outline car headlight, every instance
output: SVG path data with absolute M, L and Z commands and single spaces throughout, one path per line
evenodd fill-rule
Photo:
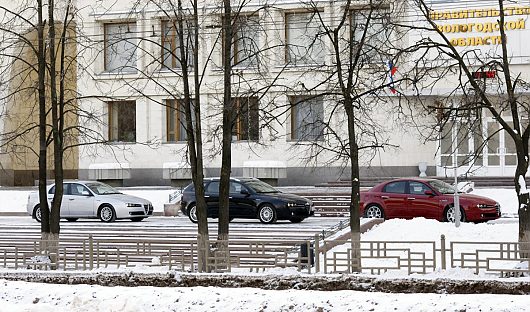
M 477 208 L 488 208 L 488 205 L 484 204 L 477 204 Z
M 293 202 L 289 202 L 288 204 L 287 202 L 287 207 L 295 207 L 296 205 L 297 204 Z
M 141 204 L 133 203 L 127 203 L 126 206 L 129 207 L 142 207 L 142 206 Z

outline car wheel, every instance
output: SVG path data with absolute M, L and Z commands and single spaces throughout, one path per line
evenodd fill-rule
M 196 223 L 198 223 L 197 213 L 197 209 L 195 204 L 192 204 L 188 209 L 188 216 L 191 222 Z
M 293 217 L 289 219 L 290 222 L 295 223 L 299 223 L 303 221 L 304 219 L 305 218 L 297 217 Z
M 134 217 L 136 218 L 131 218 L 131 221 L 134 222 L 139 222 L 143 220 L 145 218 L 143 217 Z
M 384 213 L 383 209 L 380 206 L 373 204 L 365 208 L 364 213 L 364 217 L 367 218 L 383 218 L 384 220 Z
M 101 221 L 106 222 L 111 222 L 115 221 L 116 217 L 116 214 L 114 210 L 111 206 L 106 205 L 101 208 L 99 212 L 99 217 Z
M 275 209 L 271 205 L 265 204 L 259 209 L 258 213 L 258 217 L 261 223 L 271 223 L 275 222 L 277 217 Z
M 65 219 L 69 222 L 74 222 L 78 220 L 78 218 L 67 218 Z
M 33 213 L 33 217 L 36 221 L 40 223 L 42 219 L 42 215 L 40 207 L 40 205 L 37 205 L 34 209 Z
M 454 206 L 451 206 L 447 207 L 444 213 L 444 221 L 454 223 L 455 221 L 455 211 Z M 461 207 L 460 209 L 460 221 L 463 222 L 466 220 L 465 213 Z

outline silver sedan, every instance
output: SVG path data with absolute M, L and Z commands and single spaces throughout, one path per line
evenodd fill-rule
M 134 196 L 124 194 L 106 184 L 95 181 L 66 181 L 63 183 L 64 189 L 64 194 L 62 199 L 60 217 L 74 222 L 80 218 L 98 218 L 104 222 L 111 222 L 117 219 L 129 219 L 133 221 L 140 221 L 152 215 L 153 213 L 153 206 L 150 201 Z M 41 211 L 38 192 L 32 192 L 28 197 L 27 210 L 30 215 L 39 222 L 41 221 Z M 46 189 L 49 204 L 53 199 L 55 191 L 55 186 L 54 183 Z

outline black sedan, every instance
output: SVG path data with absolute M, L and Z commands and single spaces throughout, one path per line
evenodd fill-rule
M 230 220 L 237 218 L 258 219 L 263 223 L 272 223 L 278 220 L 288 220 L 294 223 L 297 223 L 314 214 L 313 203 L 309 200 L 303 197 L 297 195 L 280 192 L 268 184 L 255 178 L 230 178 L 229 206 L 229 216 Z M 219 178 L 209 178 L 204 180 L 205 190 L 205 198 L 207 203 L 208 213 L 208 217 L 215 218 L 219 217 Z M 181 210 L 192 222 L 197 223 L 197 216 L 195 190 L 194 185 L 190 184 L 184 189 L 181 201 Z

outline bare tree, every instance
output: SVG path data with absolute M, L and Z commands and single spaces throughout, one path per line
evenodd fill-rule
M 5 44 L 2 48 L 2 65 L 3 78 L 8 91 L 4 93 L 1 99 L 6 109 L 6 118 L 10 118 L 10 124 L 1 134 L 1 146 L 16 158 L 28 163 L 32 160 L 16 154 L 28 155 L 32 153 L 38 156 L 39 170 L 39 204 L 34 213 L 40 215 L 41 227 L 42 247 L 50 253 L 56 253 L 60 230 L 60 213 L 62 202 L 65 156 L 69 156 L 68 151 L 79 146 L 77 138 L 81 127 L 76 123 L 79 112 L 76 105 L 77 92 L 76 87 L 76 32 L 74 20 L 76 15 L 76 8 L 70 0 L 58 3 L 54 1 L 20 4 L 14 8 L 1 7 L 4 19 L 0 26 Z M 56 183 L 50 208 L 48 195 L 47 178 L 50 171 Z M 38 129 L 38 144 L 33 140 Z M 38 114 L 34 114 L 34 106 L 38 107 Z M 50 156 L 49 149 L 53 151 Z
M 473 10 L 456 9 L 447 11 L 437 10 L 428 1 L 416 0 L 409 3 L 414 12 L 418 12 L 425 23 L 409 26 L 420 34 L 414 44 L 417 51 L 423 49 L 430 66 L 417 61 L 415 71 L 426 79 L 421 80 L 417 79 L 419 89 L 423 90 L 423 95 L 436 88 L 451 88 L 447 97 L 436 97 L 436 103 L 423 100 L 430 112 L 436 112 L 439 133 L 435 133 L 442 143 L 447 142 L 452 146 L 442 147 L 442 153 L 450 154 L 459 149 L 458 155 L 451 155 L 446 158 L 457 157 L 456 166 L 465 165 L 472 169 L 481 167 L 485 149 L 493 153 L 499 136 L 503 134 L 508 148 L 513 147 L 514 182 L 519 204 L 519 240 L 522 254 L 527 255 L 530 248 L 530 227 L 529 196 L 525 181 L 528 169 L 530 128 L 527 120 L 530 109 L 530 102 L 527 96 L 529 85 L 520 69 L 513 63 L 512 54 L 513 45 L 520 43 L 508 41 L 507 32 L 523 28 L 524 22 L 520 19 L 506 18 L 518 7 L 506 7 L 507 1 L 500 0 L 487 3 L 494 15 L 477 13 Z M 452 34 L 474 31 L 470 27 L 488 27 L 492 36 L 452 38 Z M 478 20 L 473 24 L 469 24 L 465 18 L 492 17 L 486 20 Z M 483 114 L 493 117 L 494 123 L 485 125 Z M 452 127 L 461 127 L 451 138 Z M 467 138 L 474 137 L 473 144 L 468 144 Z M 454 18 L 464 18 L 456 23 L 452 23 Z
M 349 209 L 352 249 L 352 271 L 360 271 L 361 266 L 360 243 L 360 161 L 368 161 L 381 149 L 392 146 L 385 137 L 382 122 L 375 117 L 388 107 L 392 107 L 398 87 L 402 79 L 390 81 L 391 64 L 396 61 L 399 48 L 394 43 L 400 36 L 390 22 L 390 16 L 398 13 L 400 6 L 387 1 L 368 1 L 362 5 L 353 5 L 352 1 L 348 0 L 339 6 L 333 8 L 333 14 L 323 14 L 319 2 L 310 2 L 307 8 L 311 18 L 305 18 L 306 27 L 317 27 L 319 32 L 305 45 L 314 51 L 326 40 L 330 43 L 330 64 L 315 59 L 316 69 L 308 72 L 312 79 L 304 79 L 308 73 L 302 74 L 303 88 L 296 90 L 304 96 L 293 99 L 291 105 L 300 111 L 305 105 L 310 112 L 300 118 L 306 122 L 298 126 L 301 133 L 309 131 L 311 141 L 299 134 L 299 145 L 305 145 L 309 151 L 307 162 L 319 158 L 321 162 L 327 158 L 330 163 L 339 161 L 350 166 L 351 200 Z M 327 100 L 329 113 L 325 115 L 315 106 L 315 99 Z M 304 55 L 319 55 L 307 50 Z M 320 114 L 320 118 L 314 118 L 315 114 Z M 295 50 L 301 47 L 290 47 Z

